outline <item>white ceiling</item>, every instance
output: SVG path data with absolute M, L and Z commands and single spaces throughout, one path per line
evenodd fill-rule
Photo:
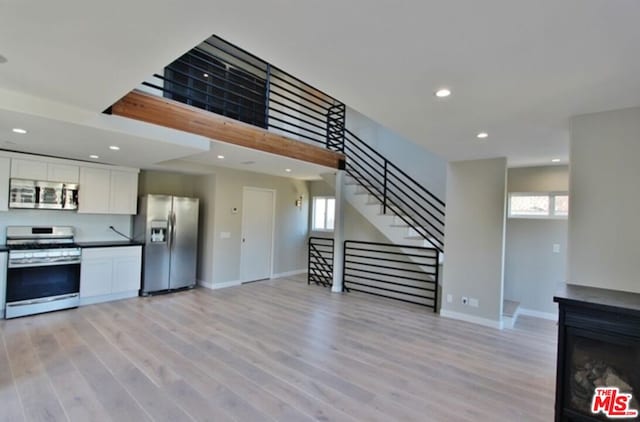
M 0 0 L 0 52 L 9 62 L 0 65 L 0 88 L 33 94 L 95 112 L 103 110 L 153 72 L 214 33 L 278 65 L 418 143 L 451 160 L 507 156 L 511 165 L 548 164 L 553 157 L 568 158 L 569 117 L 574 115 L 640 105 L 640 55 L 637 48 L 640 37 L 640 0 L 450 0 L 446 1 L 423 0 L 325 0 L 321 2 L 294 0 L 233 0 L 110 1 L 62 0 L 51 2 Z M 454 95 L 446 101 L 437 101 L 432 94 L 436 87 L 449 86 Z M 477 141 L 474 134 L 482 130 L 490 132 L 487 141 Z

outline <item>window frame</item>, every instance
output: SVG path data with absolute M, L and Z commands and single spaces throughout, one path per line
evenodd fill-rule
M 311 231 L 316 232 L 324 232 L 329 233 L 334 232 L 335 228 L 335 205 L 334 208 L 334 228 L 327 228 L 328 214 L 326 211 L 328 202 L 329 199 L 333 199 L 335 204 L 335 196 L 312 196 L 312 206 Z M 316 200 L 321 199 L 325 201 L 325 209 L 324 228 L 315 228 L 316 214 Z
M 539 219 L 564 220 L 568 219 L 568 215 L 556 214 L 555 211 L 555 201 L 557 196 L 567 196 L 570 202 L 569 191 L 550 191 L 546 192 L 509 192 L 507 200 L 507 218 L 520 219 Z M 547 215 L 513 215 L 511 207 L 512 197 L 526 197 L 528 196 L 540 196 L 549 198 L 549 210 Z

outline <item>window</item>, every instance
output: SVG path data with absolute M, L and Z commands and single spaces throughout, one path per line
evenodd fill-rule
M 335 198 L 331 197 L 313 197 L 313 220 L 312 230 L 317 231 L 331 231 L 334 229 L 335 209 Z
M 565 193 L 509 193 L 508 210 L 508 214 L 509 218 L 567 218 L 569 209 L 569 196 Z

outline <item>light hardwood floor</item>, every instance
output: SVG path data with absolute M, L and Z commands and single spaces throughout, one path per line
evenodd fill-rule
M 148 298 L 140 298 L 0 322 L 0 420 L 146 421 L 208 420 L 213 421 L 311 421 L 551 421 L 553 417 L 556 326 L 550 322 L 520 316 L 514 330 L 500 331 L 438 317 L 425 308 L 357 293 L 337 294 L 295 278 L 261 282 L 215 291 L 202 289 Z

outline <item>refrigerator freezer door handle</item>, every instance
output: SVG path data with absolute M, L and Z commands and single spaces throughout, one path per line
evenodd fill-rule
M 170 251 L 172 249 L 173 237 L 173 225 L 172 216 L 170 213 L 167 219 L 168 230 L 167 231 L 167 246 Z

